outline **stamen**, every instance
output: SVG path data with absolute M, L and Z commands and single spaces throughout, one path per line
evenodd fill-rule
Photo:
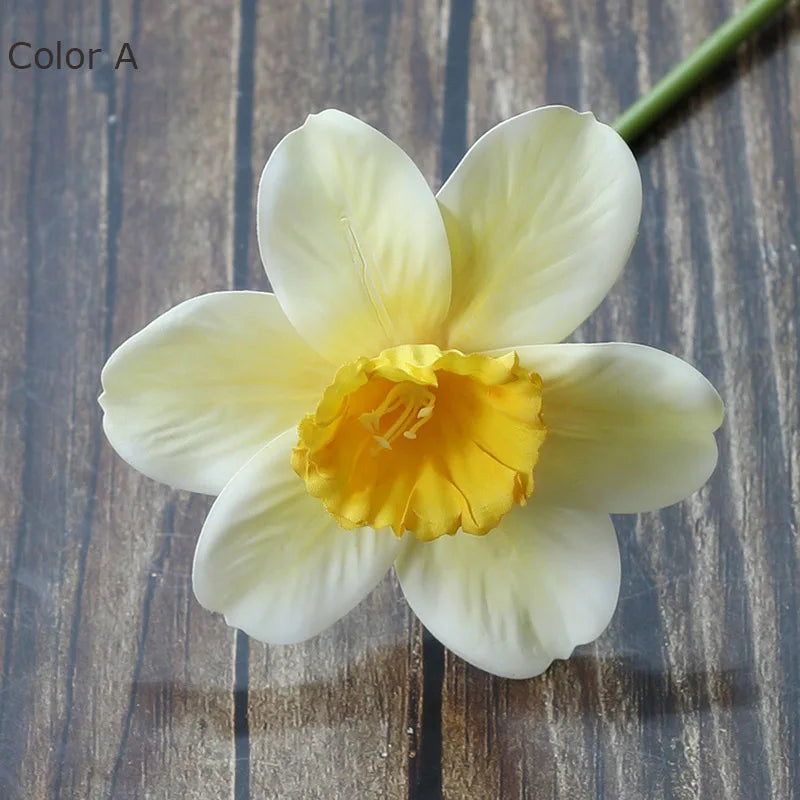
M 429 421 L 431 414 L 427 414 L 418 420 L 409 430 L 405 431 L 403 435 L 408 439 L 416 439 L 417 432 L 423 425 Z
M 402 384 L 395 384 L 387 394 L 380 406 L 371 412 L 367 412 L 360 415 L 359 420 L 369 430 L 374 431 L 381 418 L 404 405 L 404 400 L 401 396 L 403 392 Z
M 373 436 L 380 448 L 390 450 L 392 442 L 402 433 L 406 439 L 415 439 L 417 431 L 431 418 L 436 396 L 429 390 L 408 382 L 395 384 L 387 394 L 383 401 L 375 410 L 360 414 L 359 420 Z M 378 432 L 381 419 L 400 410 L 397 417 L 385 432 Z M 413 419 L 417 420 L 409 427 Z
M 407 424 L 410 418 L 414 414 L 415 408 L 412 404 L 401 413 L 393 424 L 385 434 L 385 439 L 390 443 L 396 438 Z

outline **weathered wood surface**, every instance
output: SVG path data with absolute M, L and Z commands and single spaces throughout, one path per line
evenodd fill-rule
M 503 117 L 546 102 L 566 102 L 610 120 L 743 1 L 439 0 L 264 2 L 18 2 L 0 5 L 3 57 L 0 72 L 0 362 L 0 798 L 438 798 L 800 798 L 800 575 L 798 571 L 800 292 L 800 10 L 796 8 L 750 45 L 693 100 L 638 145 L 645 199 L 641 235 L 624 278 L 578 337 L 640 341 L 669 350 L 699 365 L 721 390 L 729 412 L 720 436 L 720 466 L 707 488 L 665 512 L 618 519 L 624 579 L 617 616 L 602 639 L 538 679 L 510 683 L 471 669 L 425 637 L 389 578 L 353 614 L 313 642 L 269 649 L 231 631 L 196 605 L 189 585 L 192 550 L 209 501 L 168 490 L 135 474 L 104 443 L 96 400 L 101 365 L 112 348 L 160 312 L 195 293 L 226 287 L 265 287 L 253 234 L 255 184 L 272 146 L 310 111 L 333 105 L 360 115 L 400 142 L 436 186 L 468 142 Z M 4 54 L 19 39 L 48 44 L 61 40 L 110 51 L 131 40 L 140 70 L 12 71 Z

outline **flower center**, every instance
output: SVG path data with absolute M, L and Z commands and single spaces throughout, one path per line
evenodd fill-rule
M 373 411 L 360 414 L 359 419 L 382 449 L 391 450 L 393 441 L 402 434 L 405 439 L 416 440 L 418 430 L 432 418 L 436 398 L 432 391 L 411 382 L 405 381 L 394 385 L 389 391 L 380 406 Z M 391 422 L 381 431 L 381 424 L 387 420 Z
M 546 431 L 541 416 L 541 378 L 520 368 L 515 352 L 498 357 L 439 350 L 434 344 L 393 347 L 372 360 L 364 358 L 342 367 L 322 397 L 316 411 L 302 419 L 291 464 L 312 496 L 319 498 L 343 528 L 391 528 L 398 537 L 408 530 L 423 541 L 460 530 L 485 535 L 515 504 L 524 505 L 534 490 L 533 472 Z

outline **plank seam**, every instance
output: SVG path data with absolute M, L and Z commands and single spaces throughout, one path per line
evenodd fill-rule
M 249 281 L 249 241 L 252 216 L 251 211 L 253 183 L 252 154 L 254 95 L 256 0 L 241 0 L 239 8 L 239 46 L 237 70 L 237 89 L 234 157 L 235 161 L 233 227 L 233 288 L 238 291 L 247 288 Z M 236 631 L 235 640 L 233 702 L 234 774 L 234 800 L 249 800 L 250 790 L 249 694 L 249 639 L 242 631 Z
M 469 66 L 471 33 L 474 8 L 474 0 L 451 0 L 448 26 L 441 138 L 441 175 L 443 182 L 456 166 L 466 150 L 469 88 Z M 445 670 L 444 646 L 427 631 L 423 629 L 422 652 L 422 708 L 419 735 L 419 749 L 413 765 L 409 765 L 409 800 L 434 800 L 443 796 L 442 764 L 442 699 Z

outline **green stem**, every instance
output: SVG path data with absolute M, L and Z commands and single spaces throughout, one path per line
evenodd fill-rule
M 721 26 L 691 55 L 671 71 L 654 87 L 629 108 L 612 125 L 627 142 L 631 143 L 650 128 L 659 118 L 700 83 L 708 74 L 733 53 L 746 38 L 788 4 L 789 0 L 752 0 L 741 11 Z

